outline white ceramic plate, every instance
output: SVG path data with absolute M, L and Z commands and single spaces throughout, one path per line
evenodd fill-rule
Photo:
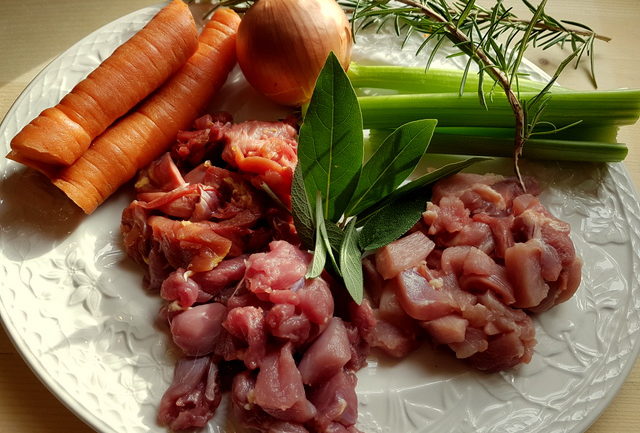
M 607 405 L 624 380 L 638 354 L 640 326 L 640 227 L 638 199 L 623 165 L 524 164 L 525 171 L 544 180 L 547 188 L 542 201 L 559 217 L 570 222 L 577 250 L 584 260 L 583 283 L 575 298 L 536 318 L 538 344 L 531 363 L 513 371 L 490 375 L 473 372 L 449 355 L 425 347 L 404 361 L 395 362 L 372 355 L 368 366 L 359 372 L 360 428 L 366 432 L 577 432 L 586 429 Z M 171 377 L 175 354 L 165 335 L 153 325 L 160 300 L 142 289 L 142 271 L 121 252 L 119 228 L 120 213 L 131 198 L 129 191 L 120 192 L 87 218 L 56 190 L 43 177 L 3 158 L 0 163 L 0 312 L 4 326 L 27 363 L 56 396 L 97 431 L 120 433 L 162 431 L 155 423 L 156 406 Z M 20 96 L 0 126 L 1 151 L 7 153 L 9 140 L 40 111 L 54 104 L 157 11 L 158 7 L 145 9 L 119 19 L 81 40 L 46 67 Z M 235 71 L 224 93 L 226 103 L 215 107 L 228 109 L 240 120 L 267 113 L 272 118 L 279 116 L 270 104 L 258 98 Z M 362 62 L 415 63 L 425 62 L 414 58 L 412 46 L 400 52 L 391 36 L 360 36 L 355 58 Z M 225 419 L 224 405 L 205 431 L 230 433 L 236 430 Z M 482 165 L 475 170 L 508 171 L 508 164 Z M 541 78 L 540 71 L 529 65 L 533 77 Z

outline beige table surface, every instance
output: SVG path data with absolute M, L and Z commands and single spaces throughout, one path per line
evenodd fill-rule
M 37 73 L 55 56 L 100 26 L 122 15 L 158 2 L 150 0 L 0 0 L 0 119 L 9 109 L 11 104 Z M 600 88 L 635 87 L 640 89 L 640 0 L 549 0 L 547 9 L 560 17 L 589 24 L 598 32 L 614 38 L 611 42 L 598 44 L 596 58 Z M 47 432 L 79 433 L 92 431 L 62 405 L 38 380 L 23 361 L 2 329 L 0 327 L 0 433 Z M 592 433 L 606 433 L 640 432 L 640 362 L 637 362 L 620 391 L 611 404 L 588 431 Z M 620 139 L 630 145 L 629 156 L 625 162 L 637 189 L 640 189 L 640 124 L 622 129 Z M 563 84 L 576 88 L 590 88 L 583 72 L 572 70 L 561 79 Z M 552 53 L 537 53 L 528 57 L 548 71 L 559 56 Z

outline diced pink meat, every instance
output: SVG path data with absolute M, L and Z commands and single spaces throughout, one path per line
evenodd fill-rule
M 479 221 L 488 225 L 492 233 L 494 244 L 494 255 L 498 258 L 504 258 L 504 254 L 507 248 L 511 247 L 514 243 L 513 235 L 511 231 L 513 225 L 514 217 L 511 215 L 496 217 L 481 213 L 480 213 L 473 216 L 474 221 Z
M 479 303 L 465 305 L 461 310 L 462 317 L 467 320 L 472 327 L 476 328 L 481 329 L 494 319 L 494 316 L 488 308 L 483 305 Z
M 364 298 L 360 305 L 350 301 L 349 308 L 349 316 L 350 322 L 345 322 L 351 350 L 351 357 L 345 368 L 356 372 L 366 364 L 366 359 L 370 350 L 370 346 L 369 342 L 376 330 L 377 320 L 373 309 L 368 299 Z
M 508 369 L 522 363 L 528 363 L 532 354 L 532 349 L 524 345 L 519 335 L 519 332 L 515 332 L 503 333 L 489 340 L 487 349 L 473 355 L 469 360 L 475 368 L 485 371 L 498 371 Z
M 517 197 L 523 195 L 525 193 L 518 179 L 514 177 L 510 177 L 492 184 L 491 187 L 502 195 L 506 205 L 509 209 L 513 207 L 513 200 Z M 523 179 L 526 190 L 527 193 L 536 196 L 540 194 L 541 190 L 537 180 L 529 176 L 524 176 Z
M 556 218 L 542 205 L 537 197 L 526 194 L 514 199 L 514 215 L 516 215 L 513 229 L 523 236 L 525 241 L 534 238 L 539 238 L 556 250 L 564 266 L 572 261 L 575 256 L 575 248 L 569 236 L 570 230 L 569 224 Z
M 546 298 L 539 303 L 536 307 L 528 308 L 529 312 L 540 313 L 546 311 L 555 305 L 566 301 L 571 298 L 579 286 L 581 281 L 582 260 L 576 258 L 573 263 L 563 268 L 556 280 L 548 282 L 549 287 L 549 291 Z
M 381 294 L 380 301 L 377 311 L 378 317 L 389 322 L 394 323 L 402 327 L 411 327 L 413 320 L 402 307 L 398 299 L 397 281 L 395 279 L 387 282 Z
M 467 326 L 464 339 L 462 342 L 449 343 L 449 347 L 455 352 L 457 359 L 464 359 L 469 358 L 479 352 L 482 352 L 488 349 L 488 343 L 486 334 L 481 330 L 469 327 Z
M 197 272 L 202 272 L 211 270 L 228 254 L 232 242 L 214 232 L 210 226 L 211 222 L 196 222 L 176 221 L 160 216 L 150 216 L 148 220 L 148 224 L 152 231 L 152 239 L 158 250 L 166 259 L 169 264 L 175 269 L 182 267 Z
M 324 279 L 319 278 L 309 280 L 305 280 L 303 287 L 296 292 L 298 296 L 299 302 L 298 306 L 303 313 L 308 317 L 310 321 L 322 327 L 326 326 L 333 315 L 334 311 L 334 300 L 328 285 Z
M 531 194 L 522 194 L 514 197 L 512 204 L 513 206 L 513 215 L 518 216 L 525 212 L 526 210 L 531 209 L 542 210 L 541 205 L 538 198 Z
M 463 229 L 470 222 L 470 215 L 469 210 L 464 207 L 464 203 L 456 197 L 445 197 L 436 204 L 431 202 L 427 203 L 427 209 L 423 214 L 423 221 L 428 227 L 428 235 L 435 235 L 441 233 L 454 233 Z
M 367 256 L 362 261 L 363 268 L 364 288 L 370 298 L 373 305 L 376 306 L 379 304 L 380 296 L 385 283 L 385 281 L 377 270 L 375 265 L 374 256 Z
M 199 192 L 198 200 L 192 203 L 193 209 L 191 216 L 187 219 L 194 221 L 208 221 L 211 229 L 220 235 L 233 241 L 233 245 L 230 253 L 235 256 L 261 249 L 265 246 L 272 236 L 271 229 L 265 225 L 268 209 L 266 209 L 264 196 L 247 182 L 243 179 L 241 175 L 205 162 L 192 170 L 185 175 L 185 181 L 196 186 Z
M 442 245 L 447 246 L 470 246 L 475 247 L 488 254 L 492 253 L 495 248 L 495 244 L 491 228 L 485 223 L 474 221 L 472 221 L 467 224 L 458 232 L 451 236 L 446 236 L 441 239 Z
M 221 330 L 221 324 L 226 315 L 226 307 L 218 303 L 212 303 L 195 306 L 179 314 L 172 319 L 171 324 L 171 331 L 173 340 L 178 347 L 180 347 L 187 356 L 202 356 L 213 352 Z
M 292 356 L 292 345 L 288 343 L 281 348 L 267 354 L 261 361 L 254 392 L 255 403 L 261 407 L 264 411 L 279 419 L 286 421 L 300 422 L 302 423 L 311 420 L 316 414 L 316 408 L 307 400 L 301 375 Z
M 275 420 L 268 424 L 269 428 L 265 433 L 309 433 L 309 430 L 304 427 L 303 425 L 296 423 L 285 421 Z
M 355 390 L 357 379 L 353 373 L 341 370 L 318 386 L 312 387 L 309 398 L 317 409 L 317 415 L 312 422 L 317 431 L 340 431 L 338 430 L 326 430 L 332 423 L 336 423 L 344 428 L 352 426 L 356 423 L 358 414 L 357 409 L 357 398 Z
M 384 279 L 390 279 L 394 277 L 404 270 L 418 266 L 429 254 L 433 249 L 435 244 L 425 235 L 421 231 L 416 231 L 381 248 L 376 252 L 375 257 L 376 269 Z
M 420 343 L 417 339 L 413 327 L 402 327 L 396 324 L 377 317 L 374 330 L 367 336 L 366 340 L 372 348 L 377 348 L 383 351 L 390 356 L 398 358 L 403 358 L 417 348 Z
M 442 254 L 440 262 L 442 272 L 446 274 L 452 274 L 456 276 L 462 275 L 465 262 L 468 255 L 473 248 L 470 246 L 457 246 L 445 248 Z
M 217 267 L 207 272 L 197 273 L 192 276 L 193 281 L 197 283 L 202 290 L 206 292 L 214 295 L 233 284 L 238 282 L 243 278 L 246 268 L 247 255 L 242 255 L 234 258 L 224 260 L 219 263 Z
M 165 392 L 159 405 L 158 422 L 162 425 L 168 426 L 173 430 L 182 430 L 194 427 L 203 427 L 210 419 L 219 405 L 221 398 L 217 366 L 208 356 L 198 358 L 183 358 L 178 361 L 175 367 L 173 380 L 171 385 Z
M 170 274 L 162 283 L 160 290 L 160 294 L 162 298 L 168 301 L 177 301 L 182 308 L 186 308 L 191 306 L 196 303 L 203 303 L 212 299 L 211 295 L 203 291 L 198 283 L 191 278 L 190 273 L 181 268 L 179 268 Z
M 334 317 L 329 323 L 327 327 L 305 352 L 301 360 L 298 368 L 302 376 L 303 383 L 307 385 L 317 385 L 327 380 L 342 370 L 351 357 L 351 351 L 346 328 L 340 318 Z
M 266 324 L 270 334 L 281 339 L 287 340 L 296 345 L 304 343 L 308 340 L 311 333 L 311 324 L 307 316 L 301 313 L 296 312 L 296 308 L 293 304 L 275 304 L 268 312 L 266 318 Z
M 172 159 L 169 153 L 166 153 L 143 169 L 140 173 L 135 185 L 137 193 L 152 192 L 167 192 L 179 187 L 186 183 Z
M 236 374 L 233 380 L 231 390 L 232 412 L 243 427 L 260 432 L 269 433 L 309 433 L 302 423 L 288 421 L 283 421 L 273 417 L 264 411 L 255 402 L 255 390 L 256 380 L 255 376 L 246 371 Z
M 507 305 L 513 304 L 515 301 L 513 290 L 509 282 L 505 268 L 497 263 L 486 254 L 480 250 L 472 247 L 465 257 L 462 267 L 462 275 L 459 276 L 459 283 L 461 288 L 466 291 L 472 293 L 482 293 L 489 289 L 495 294 Z
M 490 293 L 478 297 L 479 302 L 491 312 L 490 319 L 483 331 L 477 331 L 486 335 L 487 343 L 486 348 L 471 356 L 468 361 L 476 368 L 487 371 L 497 371 L 509 368 L 521 363 L 526 363 L 530 361 L 535 343 L 535 332 L 531 318 L 521 310 L 514 309 L 506 306 Z M 453 349 L 457 351 L 454 345 L 450 345 Z
M 576 257 L 569 265 L 564 267 L 556 283 L 551 285 L 556 287 L 558 291 L 558 296 L 555 302 L 556 304 L 564 302 L 571 298 L 579 287 L 581 280 L 582 260 Z
M 173 147 L 171 153 L 178 160 L 186 161 L 194 165 L 201 162 L 211 155 L 212 151 L 221 150 L 222 145 L 221 140 L 225 130 L 229 128 L 233 119 L 231 115 L 227 113 L 217 113 L 213 115 L 208 114 L 199 118 L 194 121 L 193 130 L 185 131 L 179 131 L 177 135 L 177 142 Z
M 422 326 L 423 326 L 436 342 L 441 344 L 458 343 L 464 342 L 466 331 L 469 321 L 456 314 L 451 314 L 427 322 L 423 322 Z
M 204 213 L 200 210 L 205 203 L 207 208 L 214 209 L 220 206 L 220 198 L 216 190 L 211 187 L 198 184 L 185 184 L 168 192 L 160 192 L 138 193 L 137 197 L 139 201 L 145 202 L 143 205 L 146 209 L 159 211 L 171 217 L 194 221 L 199 221 L 208 220 L 212 212 Z
M 490 174 L 482 175 L 470 173 L 458 173 L 441 180 L 435 184 L 432 190 L 432 199 L 434 203 L 439 203 L 443 197 L 451 196 L 452 197 L 458 197 L 475 185 L 478 184 L 491 186 L 497 182 L 501 181 L 505 178 L 499 175 Z
M 254 369 L 258 367 L 265 355 L 266 351 L 267 338 L 264 313 L 261 308 L 250 306 L 233 308 L 228 313 L 223 323 L 223 327 L 229 332 L 229 334 L 243 342 L 247 346 L 242 352 L 236 354 L 236 359 L 243 360 L 247 368 Z
M 360 337 L 364 339 L 368 337 L 373 331 L 376 325 L 376 319 L 373 308 L 368 298 L 366 296 L 360 304 L 353 302 L 349 304 L 349 317 L 351 324 L 355 326 Z
M 290 288 L 304 277 L 310 260 L 309 254 L 304 252 L 285 241 L 274 241 L 269 244 L 270 251 L 266 253 L 260 253 L 251 255 L 247 261 L 247 267 L 245 275 L 245 280 L 248 288 L 262 299 L 267 299 L 270 292 L 277 290 L 286 290 Z
M 413 270 L 405 270 L 397 278 L 397 289 L 396 293 L 398 301 L 409 316 L 421 321 L 432 320 L 446 315 L 456 310 L 457 304 L 449 292 L 438 290 L 431 285 L 422 275 Z
M 485 213 L 493 215 L 500 214 L 505 211 L 506 205 L 504 199 L 497 191 L 487 184 L 480 183 L 476 183 L 459 195 L 459 199 L 464 203 L 465 208 L 469 210 L 471 214 L 481 213 Z
M 533 179 L 525 177 L 527 195 L 516 178 L 459 174 L 439 182 L 433 189 L 433 202 L 429 203 L 418 230 L 425 230 L 435 240 L 436 246 L 426 261 L 411 272 L 406 270 L 398 277 L 397 302 L 412 318 L 422 321 L 423 328 L 437 342 L 449 345 L 459 358 L 463 358 L 476 368 L 493 371 L 509 368 L 521 363 L 529 362 L 535 342 L 535 333 L 531 320 L 524 312 L 506 306 L 511 305 L 537 313 L 569 298 L 580 283 L 581 265 L 569 236 L 569 225 L 553 217 L 534 194 L 539 194 L 539 187 Z M 380 308 L 375 311 L 377 319 L 384 318 L 394 309 L 393 299 L 385 296 L 384 289 L 376 288 Z M 385 326 L 379 319 L 375 329 Z
M 244 172 L 257 175 L 253 183 L 258 186 L 264 181 L 287 205 L 290 200 L 293 171 L 297 162 L 297 132 L 291 125 L 281 122 L 249 121 L 233 125 L 225 131 L 224 136 L 226 142 L 222 157 L 226 162 Z
M 536 307 L 547 295 L 549 290 L 549 286 L 544 280 L 541 273 L 541 260 L 542 246 L 541 242 L 533 239 L 524 243 L 518 243 L 506 250 L 505 257 L 505 264 L 508 277 L 512 284 L 515 300 L 514 306 L 521 308 L 525 308 Z
M 144 266 L 147 271 L 148 258 L 151 248 L 151 230 L 147 223 L 148 211 L 143 207 L 141 202 L 133 200 L 127 208 L 125 208 L 122 215 L 120 228 L 123 238 L 123 245 L 127 255 L 140 265 Z

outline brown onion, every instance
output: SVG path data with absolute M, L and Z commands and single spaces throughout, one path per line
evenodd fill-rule
M 245 14 L 240 24 L 237 36 L 237 52 L 238 62 L 248 82 L 258 91 L 274 101 L 286 105 L 301 105 L 310 99 L 318 75 L 330 51 L 334 52 L 343 67 L 347 70 L 350 60 L 352 44 L 351 29 L 347 18 L 341 7 L 333 0 L 258 0 Z

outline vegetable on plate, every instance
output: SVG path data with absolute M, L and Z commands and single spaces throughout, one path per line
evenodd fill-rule
M 236 63 L 235 48 L 235 36 L 240 19 L 238 15 L 229 9 L 218 9 L 200 35 L 198 49 L 181 70 L 135 111 L 121 120 L 96 139 L 92 145 L 78 161 L 58 173 L 52 182 L 88 214 L 92 212 L 123 184 L 135 176 L 138 171 L 159 156 L 173 142 L 178 131 L 188 128 L 224 83 L 229 73 Z
M 348 68 L 351 56 L 352 38 L 349 22 L 341 7 L 333 0 L 258 0 L 244 15 L 238 33 L 237 47 L 239 64 L 248 82 L 257 90 L 269 98 L 281 104 L 295 106 L 309 101 L 318 75 L 330 50 L 335 53 L 344 69 Z
M 68 166 L 78 159 L 89 147 L 92 141 L 117 119 L 125 114 L 178 70 L 198 48 L 197 30 L 193 17 L 186 4 L 179 0 L 174 0 L 157 14 L 146 26 L 118 48 L 54 107 L 45 110 L 10 141 L 12 150 L 7 157 L 49 174 L 62 166 Z

